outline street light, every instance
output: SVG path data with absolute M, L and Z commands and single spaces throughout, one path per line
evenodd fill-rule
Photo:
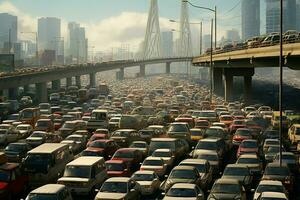
M 217 47 L 217 9 L 216 5 L 214 9 L 206 7 L 195 5 L 190 2 L 187 0 L 183 0 L 183 2 L 185 2 L 189 4 L 193 7 L 206 10 L 213 12 L 214 12 L 215 16 L 215 50 Z
M 279 102 L 280 120 L 279 126 L 280 140 L 280 157 L 279 161 L 280 163 L 280 167 L 282 164 L 282 145 L 283 127 L 283 118 L 282 120 L 283 114 L 283 75 L 283 60 L 284 62 L 283 55 L 283 0 L 280 0 L 280 49 L 279 66 L 280 74 L 279 93 Z
M 200 47 L 199 51 L 201 56 L 202 53 L 202 21 L 200 22 L 192 22 L 188 24 L 199 25 L 200 25 L 200 39 L 199 41 L 200 45 L 199 43 Z M 169 22 L 176 23 L 181 23 L 178 21 L 170 19 Z
M 36 56 L 37 64 L 40 65 L 39 60 L 38 44 L 38 36 L 37 32 L 20 32 L 23 34 L 34 34 L 35 35 L 36 45 Z

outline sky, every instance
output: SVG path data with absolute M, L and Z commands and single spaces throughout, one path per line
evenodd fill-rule
M 137 47 L 139 43 L 143 40 L 145 33 L 150 0 L 0 0 L 0 12 L 7 12 L 18 16 L 19 22 L 19 32 L 32 31 L 36 31 L 37 19 L 41 17 L 59 17 L 62 21 L 62 35 L 67 37 L 67 23 L 73 21 L 79 22 L 86 30 L 87 36 L 91 45 L 97 50 L 104 50 L 119 46 L 124 43 L 131 44 L 133 49 Z M 218 9 L 218 32 L 219 38 L 225 35 L 226 30 L 234 28 L 240 30 L 241 25 L 240 14 L 240 4 L 241 0 L 190 0 L 194 4 L 212 8 L 216 5 Z M 181 5 L 180 0 L 158 0 L 160 23 L 161 31 L 167 31 L 173 29 L 179 29 L 178 24 L 170 23 L 168 19 L 179 19 Z M 213 16 L 213 13 L 207 11 L 189 7 L 190 22 L 197 21 L 195 22 L 203 21 L 204 25 L 204 33 L 208 33 L 210 20 Z M 199 36 L 198 27 L 191 27 L 193 37 Z M 20 39 L 27 39 L 28 36 L 19 34 Z

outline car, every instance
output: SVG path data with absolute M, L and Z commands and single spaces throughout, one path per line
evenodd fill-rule
M 223 115 L 219 117 L 219 121 L 222 123 L 224 123 L 228 128 L 230 126 L 234 119 L 233 116 L 229 115 Z
M 107 179 L 103 184 L 99 191 L 95 197 L 95 200 L 117 200 L 121 199 L 132 200 L 139 200 L 141 196 L 141 195 L 138 189 L 139 187 L 135 180 L 125 177 L 114 177 Z
M 151 138 L 152 138 L 156 135 L 156 131 L 151 129 L 141 129 L 143 130 L 139 130 L 139 134 L 140 134 L 142 140 L 148 142 L 146 143 L 150 143 Z
M 219 176 L 219 175 L 221 168 L 222 162 L 219 157 L 217 153 L 217 152 L 210 150 L 203 150 L 199 152 L 198 151 L 196 159 L 203 159 L 208 161 L 212 169 L 212 178 L 214 179 Z
M 130 148 L 121 148 L 116 151 L 112 157 L 111 160 L 123 160 L 127 164 L 130 169 L 134 170 L 139 168 L 140 164 L 143 160 L 143 153 L 140 151 L 136 149 Z
M 291 171 L 292 172 L 296 174 L 299 172 L 299 166 L 298 159 L 294 153 L 290 152 L 282 152 L 281 156 L 281 160 L 282 162 L 287 164 L 287 165 Z M 279 162 L 280 160 L 280 153 L 277 153 L 273 161 L 275 162 Z
M 47 138 L 47 133 L 43 131 L 34 131 L 30 136 L 26 138 L 26 143 L 30 145 L 32 147 L 36 147 L 46 142 Z
M 251 129 L 245 128 L 238 128 L 234 134 L 232 140 L 232 144 L 236 146 L 239 146 L 243 140 L 248 139 L 252 139 L 252 134 L 250 130 Z
M 109 130 L 114 131 L 119 128 L 119 123 L 121 118 L 119 117 L 113 117 L 111 118 L 110 119 L 108 125 Z
M 242 164 L 228 164 L 225 168 L 223 173 L 222 178 L 229 179 L 235 179 L 241 182 L 246 190 L 246 191 L 250 191 L 252 186 L 253 180 L 253 176 L 251 175 L 249 167 Z
M 150 156 L 145 159 L 140 167 L 141 172 L 142 171 L 144 170 L 153 171 L 161 178 L 167 173 L 167 165 L 162 158 L 158 157 L 152 157 Z
M 60 129 L 58 130 L 61 136 L 64 138 L 74 133 L 78 130 L 80 129 L 80 124 L 76 122 L 78 121 L 73 120 L 75 121 L 66 121 Z
M 8 144 L 4 150 L 4 152 L 7 158 L 8 162 L 10 162 L 21 163 L 24 158 L 26 157 L 27 153 L 31 148 L 27 143 L 23 143 L 19 142 L 17 143 L 12 143 Z
M 280 144 L 278 143 L 280 143 L 279 139 L 267 139 L 264 141 L 263 148 L 264 153 L 267 151 L 270 146 L 279 146 Z
M 294 178 L 291 172 L 286 163 L 282 163 L 280 166 L 280 163 L 276 162 L 272 163 L 268 163 L 266 167 L 263 175 L 262 180 L 276 180 L 281 181 L 288 191 L 293 191 L 294 185 Z
M 51 119 L 38 119 L 40 120 L 36 120 L 38 121 L 36 122 L 34 130 L 37 131 L 53 132 L 55 131 L 54 123 L 53 123 Z
M 171 149 L 158 149 L 154 151 L 151 156 L 154 157 L 158 157 L 163 159 L 164 163 L 168 165 L 169 168 L 173 167 L 175 158 Z
M 217 152 L 219 159 L 223 159 L 223 157 L 225 154 L 226 146 L 225 141 L 219 138 L 204 138 L 206 139 L 199 140 L 199 141 L 195 148 L 192 152 L 192 157 L 195 158 L 199 155 L 198 154 L 202 152 L 202 150 L 211 150 Z
M 236 130 L 240 128 L 245 128 L 246 126 L 245 121 L 240 119 L 237 119 L 233 120 L 233 121 L 229 127 L 229 131 L 231 134 L 235 133 Z
M 27 137 L 32 133 L 33 129 L 33 127 L 29 124 L 21 124 L 16 127 L 16 128 L 19 132 L 21 134 L 21 138 Z
M 253 154 L 243 154 L 245 155 L 241 155 L 236 162 L 238 164 L 243 164 L 249 168 L 250 172 L 254 175 L 256 175 L 257 176 L 253 177 L 259 179 L 263 172 L 263 165 L 261 161 L 258 157 L 257 155 Z
M 216 180 L 212 187 L 212 188 L 209 195 L 207 199 L 210 200 L 219 200 L 234 199 L 247 200 L 246 193 L 246 192 L 243 186 L 239 181 L 235 179 L 230 179 L 223 178 Z
M 164 200 L 180 200 L 184 199 L 191 200 L 204 200 L 205 198 L 204 193 L 197 185 L 188 183 L 176 183 L 170 188 L 163 199 Z
M 287 197 L 288 195 L 288 191 L 287 191 L 282 183 L 283 182 L 272 180 L 261 180 L 258 185 L 255 191 L 254 195 L 253 200 L 258 200 L 263 192 L 276 192 L 285 193 Z
M 207 120 L 203 120 L 195 119 L 195 124 L 194 128 L 205 129 L 209 128 L 210 124 L 211 123 Z
M 276 200 L 288 200 L 288 197 L 284 194 L 286 193 L 276 192 L 263 192 L 260 197 L 259 200 L 271 200 L 269 199 Z
M 113 140 L 103 139 L 99 140 L 96 140 L 90 143 L 86 149 L 86 151 L 97 152 L 102 155 L 105 159 L 108 159 L 112 157 L 119 147 Z
M 204 130 L 199 128 L 192 128 L 191 130 L 190 128 L 191 136 L 191 141 L 193 146 L 195 146 L 201 138 L 202 140 L 203 138 L 203 136 Z
M 272 146 L 274 145 L 270 146 L 269 146 L 265 153 L 265 161 L 266 163 L 270 163 L 274 161 L 272 160 L 274 160 L 276 155 L 280 152 L 280 147 L 281 146 L 277 145 Z M 282 152 L 285 152 L 285 150 L 282 146 L 281 150 L 282 148 Z
M 132 171 L 126 163 L 125 161 L 121 160 L 109 160 L 105 162 L 106 170 L 107 168 L 107 173 L 109 177 L 130 177 L 132 173 Z
M 135 148 L 143 152 L 144 156 L 148 155 L 149 144 L 148 146 L 147 142 L 141 141 L 134 141 L 134 143 L 133 141 L 129 147 L 130 148 Z
M 185 159 L 179 163 L 179 166 L 192 166 L 196 168 L 200 174 L 201 178 L 201 184 L 198 186 L 205 191 L 209 188 L 212 182 L 213 178 L 213 169 L 210 165 L 209 161 L 208 160 L 200 159 Z
M 160 189 L 166 193 L 174 184 L 179 183 L 194 183 L 192 184 L 200 185 L 201 181 L 201 177 L 199 172 L 195 167 L 189 166 L 178 166 L 174 167 L 165 181 L 164 180 L 160 186 Z
M 133 129 L 119 129 L 112 133 L 110 139 L 115 141 L 119 146 L 124 148 L 129 146 L 133 141 L 141 140 L 140 134 L 135 130 Z
M 26 198 L 26 200 L 31 200 L 49 198 L 55 200 L 72 200 L 72 197 L 69 191 L 66 186 L 59 184 L 46 184 L 30 192 Z
M 107 136 L 107 134 L 103 134 L 99 133 L 101 134 L 95 133 L 89 138 L 89 139 L 86 146 L 87 146 L 91 143 L 96 140 L 109 139 Z
M 22 173 L 20 164 L 16 163 L 9 163 L 8 162 L 0 164 L 0 186 L 1 184 L 0 193 L 0 199 L 6 199 L 10 200 L 11 199 L 15 199 L 20 198 L 22 194 L 23 195 L 26 190 L 28 182 L 28 177 L 26 174 Z M 3 157 L 3 153 L 1 157 Z
M 148 196 L 153 195 L 159 191 L 159 188 L 161 183 L 158 176 L 157 175 L 154 171 L 142 170 L 144 171 L 137 171 L 131 176 L 131 180 L 132 180 L 136 181 L 139 185 L 139 189 L 141 193 L 141 195 L 146 196 Z
M 62 177 L 58 179 L 57 183 L 60 184 L 66 185 L 72 194 L 82 195 L 86 195 L 93 194 L 96 188 L 99 188 L 106 179 L 107 175 L 106 169 L 104 163 L 104 157 L 91 157 L 85 156 L 87 157 L 80 157 L 68 163 L 65 168 L 64 173 Z
M 239 146 L 238 150 L 237 151 L 237 158 L 240 158 L 238 157 L 244 154 L 255 154 L 259 156 L 262 154 L 260 151 L 257 140 L 250 139 L 247 139 L 243 140 Z
M 289 128 L 288 133 L 289 140 L 290 140 L 292 144 L 296 144 L 299 143 L 300 139 L 300 124 L 294 124 Z
M 192 140 L 191 139 L 191 136 L 188 123 L 184 122 L 173 122 L 175 123 L 171 123 L 167 132 L 167 136 L 171 138 L 177 138 L 184 139 L 188 141 Z
M 16 142 L 20 137 L 19 131 L 17 131 L 12 127 L 11 127 L 12 125 L 5 124 L 1 124 L 0 127 L 0 144 L 4 145 L 8 145 L 7 144 L 12 142 Z M 4 128 L 5 126 L 9 128 L 5 129 Z

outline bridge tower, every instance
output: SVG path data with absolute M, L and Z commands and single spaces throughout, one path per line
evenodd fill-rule
M 189 19 L 188 6 L 186 1 L 182 0 L 181 5 L 181 9 L 180 28 L 179 47 L 178 53 L 180 54 L 177 56 L 188 57 L 192 57 L 192 48 L 191 33 Z
M 145 59 L 157 58 L 162 57 L 161 39 L 160 30 L 159 20 L 158 7 L 157 0 L 151 0 L 151 3 L 149 11 L 147 25 L 143 48 L 142 58 Z

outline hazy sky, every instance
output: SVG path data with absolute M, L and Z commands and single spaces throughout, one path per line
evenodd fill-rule
M 7 12 L 19 16 L 19 31 L 32 31 L 36 30 L 37 18 L 44 16 L 57 17 L 62 19 L 62 34 L 66 36 L 67 30 L 67 22 L 74 21 L 81 23 L 86 28 L 88 40 L 100 49 L 104 49 L 119 45 L 122 43 L 128 43 L 136 45 L 143 39 L 146 25 L 147 15 L 150 0 L 0 0 L 0 12 Z M 240 14 L 240 4 L 241 0 L 191 0 L 192 3 L 199 5 L 213 8 L 216 5 L 218 9 L 218 13 L 219 38 L 224 35 L 226 30 L 234 28 L 240 30 L 241 25 Z M 178 29 L 178 25 L 169 23 L 168 19 L 178 19 L 180 16 L 180 0 L 158 0 L 159 5 L 160 21 L 161 30 Z M 209 31 L 209 19 L 214 16 L 210 12 L 189 7 L 190 21 L 204 21 L 204 32 Z M 194 26 L 192 28 L 195 37 L 199 28 Z

